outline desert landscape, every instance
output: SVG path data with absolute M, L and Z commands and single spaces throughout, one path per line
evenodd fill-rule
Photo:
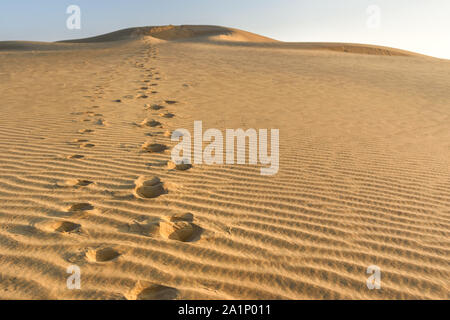
M 359 44 L 333 43 L 287 43 L 224 26 L 166 26 L 127 29 L 91 38 L 58 42 L 0 41 L 0 299 L 450 299 L 450 61 L 390 48 Z M 179 166 L 171 162 L 172 132 L 180 127 L 191 130 L 198 119 L 205 128 L 279 129 L 279 171 L 273 176 L 260 175 L 260 165 L 236 164 Z M 382 286 L 380 290 L 369 290 L 366 284 L 368 266 L 380 267 Z M 81 272 L 81 288 L 73 290 L 67 287 L 68 267 L 77 266 Z

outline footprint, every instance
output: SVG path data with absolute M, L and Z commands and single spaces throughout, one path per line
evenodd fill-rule
M 60 184 L 56 184 L 59 186 L 64 187 L 84 187 L 89 185 L 93 183 L 93 182 L 89 180 L 75 179 L 69 179 L 71 180 L 67 180 Z
M 161 126 L 161 123 L 153 119 L 149 120 L 148 119 L 144 119 L 140 124 L 140 126 L 147 126 L 152 127 Z
M 76 182 L 75 186 L 83 186 L 81 187 L 87 186 L 93 183 L 93 181 L 87 180 L 77 180 L 77 184 Z
M 169 220 L 173 222 L 176 221 L 185 221 L 192 222 L 194 218 L 193 214 L 189 212 L 185 213 L 177 213 L 171 216 L 170 216 Z
M 199 238 L 203 230 L 203 229 L 196 225 L 192 223 L 194 217 L 192 213 L 186 212 L 188 213 L 178 213 L 166 218 L 165 217 L 166 221 L 160 221 L 160 234 L 163 238 L 173 240 L 184 242 L 188 242 L 193 241 Z
M 183 136 L 184 135 L 183 131 L 179 130 L 173 130 L 175 131 L 170 132 L 172 131 L 166 131 L 167 135 L 168 136 L 172 136 L 176 138 L 179 138 Z M 166 137 L 166 134 L 165 135 Z
M 167 166 L 168 169 L 171 170 L 175 169 L 176 170 L 184 171 L 189 169 L 192 168 L 192 165 L 188 163 L 180 163 L 178 164 L 172 161 L 168 161 Z
M 122 230 L 123 231 L 141 235 L 149 237 L 153 237 L 159 235 L 159 224 L 160 220 L 148 219 L 147 221 L 141 222 L 135 221 L 131 224 L 126 224 L 125 228 L 121 228 Z
M 154 198 L 166 193 L 167 193 L 162 183 L 159 178 L 155 176 L 149 177 L 142 176 L 135 181 L 135 195 L 141 198 Z
M 146 99 L 149 97 L 147 95 L 143 94 L 139 95 L 136 97 L 142 99 Z
M 174 288 L 152 283 L 145 281 L 139 281 L 131 291 L 124 295 L 129 300 L 171 300 L 176 299 L 179 295 L 179 291 Z
M 95 131 L 91 129 L 81 129 L 77 132 L 84 134 L 85 133 L 91 133 Z
M 71 205 L 67 210 L 67 211 L 72 212 L 87 211 L 92 210 L 95 208 L 89 203 L 78 203 Z
M 167 118 L 173 118 L 175 115 L 173 113 L 167 112 L 166 113 L 162 113 L 158 114 L 162 117 Z
M 168 239 L 175 240 L 183 242 L 186 242 L 190 240 L 194 237 L 195 229 L 193 224 L 189 222 L 185 221 L 174 221 L 176 222 L 168 221 L 164 221 L 160 223 L 160 234 L 163 238 Z
M 66 158 L 70 159 L 80 159 L 84 158 L 84 155 L 74 154 L 76 155 L 71 155 Z
M 90 141 L 86 139 L 75 139 L 73 140 L 72 141 L 72 142 L 77 143 L 84 143 Z
M 142 150 L 152 153 L 162 152 L 166 150 L 167 149 L 167 145 L 155 143 L 147 142 L 142 145 Z
M 93 262 L 105 262 L 112 261 L 119 257 L 121 254 L 117 251 L 110 247 L 106 247 L 108 248 L 95 249 L 91 249 L 86 252 L 86 257 L 88 261 Z
M 97 125 L 104 126 L 108 125 L 107 124 L 106 120 L 102 119 L 98 119 L 95 123 Z
M 78 231 L 81 227 L 81 225 L 79 224 L 73 223 L 69 221 L 64 221 L 62 222 L 58 222 L 53 224 L 54 230 L 55 231 L 63 233 L 68 233 Z
M 77 232 L 80 230 L 81 226 L 82 225 L 78 224 L 68 221 L 44 221 L 46 222 L 39 223 L 37 226 L 45 231 L 52 232 L 68 233 Z
M 148 109 L 155 110 L 159 110 L 164 108 L 164 106 L 156 104 L 151 104 L 153 105 L 148 106 L 150 105 L 146 105 L 144 106 Z

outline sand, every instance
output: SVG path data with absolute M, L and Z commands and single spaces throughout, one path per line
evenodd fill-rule
M 60 43 L 0 42 L 0 299 L 448 299 L 450 272 L 450 89 L 450 62 L 390 48 L 350 44 L 284 43 L 234 29 L 216 27 L 172 26 L 131 29 L 87 40 Z M 178 170 L 170 161 L 170 132 L 178 128 L 193 130 L 193 121 L 202 119 L 204 128 L 280 128 L 280 168 L 275 176 L 261 176 L 259 165 L 195 165 Z M 381 290 L 368 290 L 366 269 L 373 264 L 381 269 Z M 70 265 L 77 265 L 81 271 L 81 290 L 69 290 L 66 285 Z

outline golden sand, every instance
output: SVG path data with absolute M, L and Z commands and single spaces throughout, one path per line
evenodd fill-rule
M 430 299 L 449 299 L 450 270 L 450 89 L 450 62 L 389 48 L 364 45 L 313 43 L 283 43 L 242 31 L 216 27 L 169 27 L 129 29 L 83 41 L 58 43 L 0 42 L 0 299 Z M 278 175 L 262 177 L 257 165 L 195 165 L 180 171 L 170 162 L 171 132 L 178 128 L 192 129 L 194 120 L 202 120 L 205 128 L 280 128 L 280 165 Z M 371 265 L 380 266 L 382 290 L 368 290 L 366 268 Z M 67 290 L 68 266 L 77 264 L 81 271 L 81 290 Z

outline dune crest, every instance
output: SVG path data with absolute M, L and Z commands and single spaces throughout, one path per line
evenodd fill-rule
M 141 38 L 163 41 L 190 40 L 217 40 L 236 41 L 259 42 L 277 42 L 276 40 L 248 32 L 236 29 L 217 26 L 197 25 L 183 25 L 179 26 L 169 25 L 164 26 L 160 26 L 138 27 L 125 29 L 106 34 L 88 38 L 62 41 L 60 42 L 71 43 L 77 43 L 100 42 L 114 41 Z
M 0 51 L 38 51 L 86 49 L 97 47 L 104 48 L 111 46 L 111 42 L 116 42 L 119 44 L 142 40 L 150 44 L 162 44 L 166 42 L 190 42 L 213 43 L 219 45 L 234 45 L 269 48 L 324 51 L 370 55 L 395 56 L 404 56 L 427 57 L 427 56 L 405 50 L 376 45 L 352 43 L 299 42 L 284 42 L 253 33 L 233 28 L 219 26 L 201 25 L 167 25 L 163 26 L 156 26 L 136 27 L 124 29 L 101 35 L 79 39 L 64 40 L 51 43 L 47 42 L 27 41 L 0 41 Z M 147 98 L 148 96 L 142 95 L 138 98 Z M 115 101 L 120 102 L 120 98 Z
M 283 42 L 260 35 L 238 29 L 219 26 L 201 25 L 168 25 L 164 26 L 154 26 L 129 28 L 89 38 L 60 41 L 59 43 L 97 43 L 117 41 L 143 39 L 153 44 L 162 43 L 166 41 L 178 41 L 207 42 L 219 44 L 235 44 L 255 46 L 262 46 L 270 48 L 280 48 L 306 50 L 331 51 L 345 53 L 353 53 L 371 55 L 396 56 L 424 56 L 419 54 L 399 49 L 382 46 L 364 44 L 348 43 L 303 42 Z

